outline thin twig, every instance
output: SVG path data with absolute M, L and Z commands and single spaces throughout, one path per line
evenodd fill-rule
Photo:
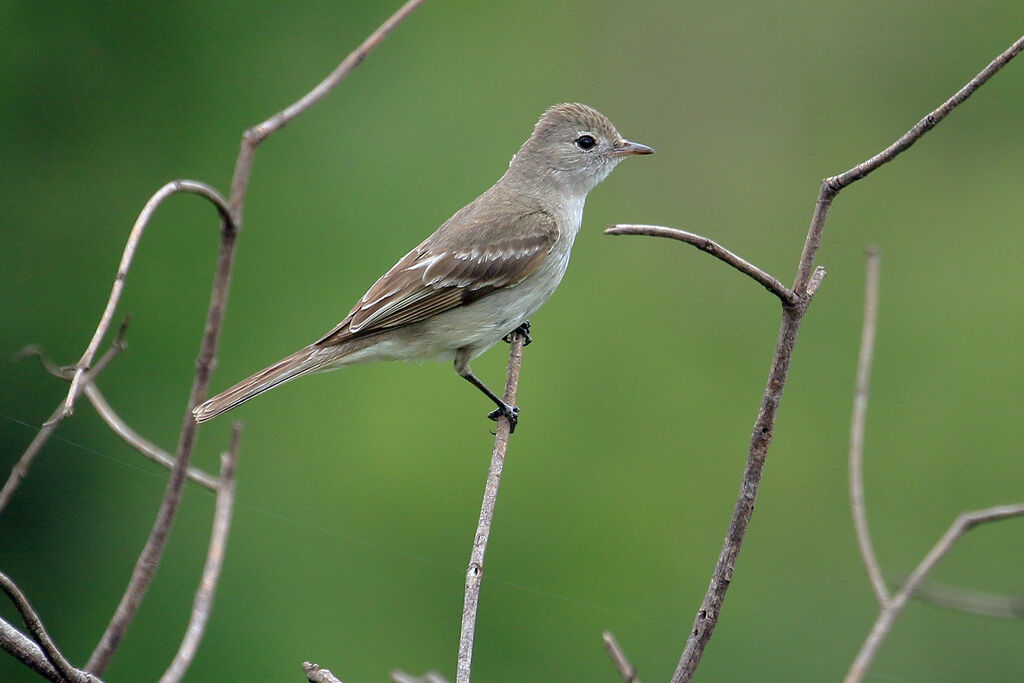
M 319 664 L 308 662 L 304 662 L 302 666 L 309 683 L 342 683 L 329 669 L 321 668 Z
M 849 494 L 853 522 L 863 562 L 878 603 L 884 607 L 890 598 L 880 565 L 873 547 L 867 517 L 864 492 L 863 465 L 864 436 L 867 410 L 870 393 L 870 378 L 875 345 L 879 283 L 880 256 L 876 248 L 869 247 L 867 251 L 865 293 L 862 334 L 857 369 L 851 425 L 849 456 Z
M 802 255 L 794 289 L 800 295 L 804 284 L 810 278 L 829 207 L 840 190 L 863 178 L 881 166 L 893 160 L 896 156 L 910 147 L 927 132 L 933 128 L 954 109 L 961 104 L 1019 53 L 1024 49 L 1023 35 L 945 102 L 924 117 L 909 130 L 884 150 L 867 160 L 843 173 L 823 180 Z
M 856 683 L 862 679 L 895 620 L 900 613 L 910 597 L 919 587 L 928 574 L 961 536 L 979 524 L 1024 516 L 1024 504 L 997 506 L 976 511 L 962 513 L 933 547 L 896 593 L 892 597 L 881 610 L 867 638 L 861 648 L 844 680 L 845 683 Z
M 603 634 L 603 640 L 605 649 L 623 680 L 626 683 L 640 683 L 636 669 L 630 662 L 613 634 L 606 630 Z
M 476 621 L 486 548 L 488 543 L 511 429 L 511 424 L 507 417 L 501 416 L 497 422 L 493 451 L 477 528 L 466 576 L 465 595 L 457 667 L 456 683 L 469 683 L 470 679 Z M 510 405 L 515 404 L 522 362 L 522 352 L 525 340 L 523 333 L 517 330 L 510 335 L 510 351 L 506 385 L 503 400 Z
M 169 481 L 151 533 L 138 559 L 128 586 L 104 634 L 93 653 L 86 668 L 93 673 L 102 673 L 115 653 L 149 586 L 159 562 L 180 500 L 182 487 L 197 433 L 197 425 L 190 411 L 206 397 L 213 368 L 228 295 L 237 239 L 243 227 L 243 204 L 249 181 L 256 147 L 263 140 L 313 104 L 350 73 L 395 26 L 423 1 L 410 0 L 344 60 L 326 80 L 315 88 L 316 96 L 308 95 L 281 113 L 244 132 L 233 175 L 227 213 L 222 211 L 221 239 L 208 313 L 196 366 L 196 370 L 185 413 Z
M 100 416 L 115 433 L 144 456 L 168 469 L 173 466 L 173 459 L 169 453 L 157 446 L 130 427 L 118 413 L 114 410 L 96 384 L 90 381 L 82 384 L 84 393 Z M 57 366 L 38 345 L 30 345 L 16 355 L 16 359 L 29 356 L 35 356 L 50 375 L 70 381 L 75 369 Z M 216 493 L 219 480 L 198 468 L 190 466 L 185 477 Z
M 201 182 L 190 180 L 176 180 L 168 183 L 158 190 L 146 204 L 135 222 L 125 246 L 106 307 L 87 347 L 81 358 L 76 365 L 68 393 L 63 405 L 63 409 L 56 418 L 58 422 L 72 414 L 75 401 L 79 392 L 79 386 L 83 375 L 90 366 L 98 348 L 109 327 L 120 299 L 131 264 L 143 233 L 157 207 L 167 198 L 177 193 L 193 193 L 204 197 L 214 204 L 224 221 L 233 221 L 227 200 L 216 190 Z
M 96 411 L 112 430 L 126 442 L 144 456 L 168 469 L 173 468 L 173 458 L 169 453 L 154 444 L 130 427 L 110 405 L 96 384 L 91 383 L 85 386 L 84 392 Z M 218 490 L 218 479 L 204 471 L 193 466 L 188 466 L 186 473 L 186 478 L 214 492 Z
M 603 233 L 607 235 L 640 235 L 670 238 L 687 243 L 714 256 L 752 278 L 781 300 L 784 305 L 791 305 L 796 302 L 793 293 L 776 278 L 752 264 L 710 239 L 699 235 L 678 229 L 651 225 L 627 224 L 610 225 Z
M 322 99 L 360 64 L 372 50 L 378 46 L 393 30 L 424 2 L 424 0 L 409 0 L 395 12 L 376 30 L 366 38 L 362 44 L 351 53 L 322 81 L 299 100 L 248 131 L 256 137 L 255 145 L 282 128 Z
M 770 444 L 777 410 L 783 394 L 798 330 L 811 299 L 826 273 L 814 263 L 820 244 L 829 208 L 839 191 L 888 162 L 910 146 L 966 99 L 1024 48 L 1024 36 L 992 62 L 964 87 L 885 150 L 847 172 L 823 180 L 803 248 L 792 291 L 799 304 L 784 306 L 779 336 L 767 384 L 753 432 L 737 501 L 709 587 L 696 616 L 678 665 L 672 679 L 673 683 L 690 681 L 699 665 L 705 648 L 715 629 L 745 533 L 752 516 L 767 451 Z
M 45 629 L 40 618 L 16 584 L 4 573 L 0 571 L 0 590 L 4 591 L 14 604 L 22 619 L 31 638 L 38 644 L 46 658 L 63 679 L 77 683 L 90 683 L 96 681 L 88 673 L 78 670 L 62 654 Z
M 1024 619 L 1024 596 L 990 593 L 941 584 L 933 581 L 927 581 L 918 586 L 912 597 L 946 608 L 989 617 L 1007 619 Z
M 42 448 L 56 429 L 60 421 L 58 416 L 65 410 L 63 401 L 39 430 L 13 468 L 0 493 L 0 514 L 4 510 Z M 123 338 L 127 323 L 126 319 L 113 343 L 92 369 L 85 374 L 79 385 L 79 392 L 84 387 L 90 386 L 95 379 L 124 348 Z M 37 347 L 29 346 L 17 356 L 30 355 L 37 352 Z M 54 368 L 54 373 L 70 380 L 70 371 L 63 373 L 60 369 Z M 49 368 L 54 367 L 52 363 L 44 360 L 44 366 Z
M 177 653 L 160 681 L 164 683 L 177 683 L 182 679 L 195 657 L 211 612 L 214 596 L 224 559 L 228 535 L 230 530 L 236 485 L 235 474 L 237 463 L 241 424 L 236 422 L 233 427 L 229 450 L 222 454 L 213 524 L 207 557 L 200 583 L 195 596 L 191 616 L 185 635 Z

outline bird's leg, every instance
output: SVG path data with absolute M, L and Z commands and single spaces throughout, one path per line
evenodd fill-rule
M 519 407 L 508 404 L 493 392 L 480 380 L 472 372 L 469 365 L 469 353 L 467 349 L 461 349 L 457 352 L 454 365 L 457 373 L 475 386 L 497 405 L 497 409 L 488 414 L 489 419 L 496 421 L 502 414 L 510 421 L 510 434 L 514 431 L 518 421 Z
M 503 337 L 503 341 L 511 344 L 512 338 L 512 334 L 518 332 L 524 336 L 524 346 L 529 345 L 533 340 L 529 333 L 531 328 L 530 321 L 525 321 L 513 331 Z

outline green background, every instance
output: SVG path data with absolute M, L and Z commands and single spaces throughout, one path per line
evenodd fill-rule
M 218 391 L 330 330 L 381 272 L 499 176 L 545 106 L 562 101 L 583 101 L 607 113 L 625 136 L 657 148 L 658 155 L 628 161 L 592 193 L 571 267 L 558 293 L 537 316 L 522 375 L 520 428 L 512 439 L 486 566 L 474 665 L 479 681 L 616 681 L 599 636 L 613 630 L 647 682 L 669 678 L 707 584 L 732 508 L 778 328 L 778 302 L 749 279 L 685 245 L 647 238 L 601 236 L 610 222 L 653 222 L 703 233 L 790 283 L 822 176 L 848 169 L 887 145 L 961 86 L 1021 34 L 1020 8 L 1013 2 L 943 3 L 878 1 L 855 3 L 428 2 L 323 102 L 263 145 L 257 153 L 213 388 Z M 893 580 L 912 569 L 960 511 L 1024 500 L 1022 395 L 1024 154 L 1024 62 L 1014 63 L 904 156 L 843 193 L 834 205 L 818 261 L 830 270 L 802 330 L 756 510 L 719 626 L 699 672 L 700 680 L 820 681 L 841 678 L 871 626 L 877 610 L 860 563 L 848 511 L 846 459 L 852 388 L 861 318 L 864 246 L 878 243 L 883 255 L 878 347 L 867 433 L 866 498 L 879 557 Z M 0 230 L 0 467 L 6 473 L 66 390 L 32 363 L 6 360 L 26 343 L 42 343 L 62 364 L 76 361 L 99 319 L 128 230 L 149 195 L 170 179 L 189 176 L 227 190 L 241 132 L 304 94 L 391 12 L 395 3 L 4 3 L 0 10 Z M 491 447 L 486 401 L 443 364 L 364 365 L 290 384 L 232 413 L 245 423 L 234 526 L 211 622 L 188 681 L 302 681 L 301 661 L 318 660 L 347 682 L 386 680 L 390 668 L 454 675 L 464 578 Z M 46 447 L 0 521 L 0 567 L 21 584 L 68 657 L 83 664 L 116 605 L 157 508 L 167 474 L 120 443 L 84 400 Z M 119 313 L 133 315 L 127 348 L 99 384 L 130 425 L 170 449 L 181 424 L 207 304 L 218 238 L 214 211 L 198 198 L 182 196 L 162 207 L 142 242 Z M 1024 667 L 1024 624 L 965 615 L 914 601 L 897 622 L 868 681 L 1020 681 Z M 106 677 L 111 681 L 155 681 L 178 648 L 205 553 L 214 497 L 190 484 L 156 580 Z M 987 591 L 1024 594 L 1024 520 L 983 527 L 961 542 L 935 573 L 937 581 Z M 229 417 L 203 427 L 193 461 L 212 473 L 230 434 Z M 499 387 L 507 358 L 502 344 L 473 364 L 484 381 Z M 0 656 L 0 680 L 34 680 L 15 660 Z

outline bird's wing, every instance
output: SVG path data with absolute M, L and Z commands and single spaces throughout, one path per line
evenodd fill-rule
M 552 215 L 539 210 L 520 214 L 510 220 L 508 216 L 480 216 L 471 206 L 451 219 L 429 238 L 406 255 L 371 287 L 340 324 L 315 344 L 327 346 L 388 329 L 421 321 L 455 307 L 470 303 L 499 289 L 517 284 L 533 272 L 550 252 L 558 238 L 557 226 Z M 457 240 L 450 227 L 456 220 L 460 227 Z

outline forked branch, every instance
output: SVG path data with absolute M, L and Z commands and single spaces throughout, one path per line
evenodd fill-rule
M 863 481 L 863 454 L 864 432 L 870 387 L 870 374 L 876 334 L 879 284 L 879 257 L 876 249 L 869 248 L 867 256 L 863 329 L 860 348 L 852 418 L 849 462 L 850 496 L 852 515 L 862 558 L 880 607 L 880 612 L 872 629 L 845 678 L 846 683 L 856 683 L 862 679 L 893 624 L 911 596 L 920 589 L 927 575 L 950 549 L 958 538 L 978 524 L 1024 515 L 1024 504 L 998 507 L 961 514 L 894 595 L 890 597 L 882 575 L 882 570 L 873 549 L 865 508 Z
M 85 672 L 74 667 L 62 654 L 45 629 L 40 618 L 16 584 L 5 574 L 0 571 L 0 588 L 11 600 L 20 614 L 28 632 L 32 639 L 42 651 L 47 661 L 59 675 L 60 679 L 76 683 L 97 683 L 98 679 Z M 24 658 L 18 657 L 24 662 L 28 663 Z
M 59 423 L 64 407 L 63 401 L 34 437 L 13 468 L 0 493 L 0 514 L 4 510 L 27 473 L 37 455 L 53 433 Z M 80 388 L 90 386 L 96 378 L 124 348 L 123 339 L 127 324 L 126 320 L 111 346 L 94 366 L 82 378 L 79 384 Z M 36 352 L 36 347 L 30 347 L 18 355 L 30 355 Z M 47 361 L 40 356 L 43 361 L 44 367 L 48 366 Z M 65 377 L 70 379 L 70 372 Z
M 171 455 L 138 433 L 114 410 L 93 380 L 82 382 L 82 390 L 100 416 L 114 432 L 141 454 L 169 470 L 173 465 L 173 459 Z M 35 355 L 47 372 L 53 376 L 70 381 L 74 372 L 74 368 L 61 367 L 56 365 L 38 345 L 30 345 L 17 354 L 16 359 Z M 187 478 L 214 492 L 218 490 L 218 479 L 191 465 L 186 474 Z
M 800 325 L 812 298 L 825 276 L 825 271 L 815 263 L 829 209 L 838 192 L 889 162 L 912 145 L 1002 68 L 1024 48 L 1022 36 L 951 97 L 884 150 L 846 172 L 823 180 L 800 258 L 793 287 L 786 289 L 777 279 L 706 238 L 681 231 L 655 226 L 613 226 L 609 234 L 643 234 L 672 237 L 694 245 L 724 261 L 755 280 L 782 300 L 784 307 L 776 348 L 758 415 L 754 425 L 738 497 L 708 589 L 697 614 L 672 680 L 676 683 L 691 681 L 717 624 L 725 596 L 731 583 L 736 561 L 753 512 L 768 449 L 771 442 L 777 413 L 783 394 Z
M 844 680 L 845 683 L 855 683 L 863 679 L 880 646 L 889 632 L 896 618 L 902 610 L 911 596 L 918 588 L 927 576 L 960 537 L 978 525 L 989 522 L 1024 516 L 1024 504 L 1017 504 L 994 507 L 960 514 L 950 527 L 915 569 L 900 588 L 882 608 L 867 638 L 861 648 Z

